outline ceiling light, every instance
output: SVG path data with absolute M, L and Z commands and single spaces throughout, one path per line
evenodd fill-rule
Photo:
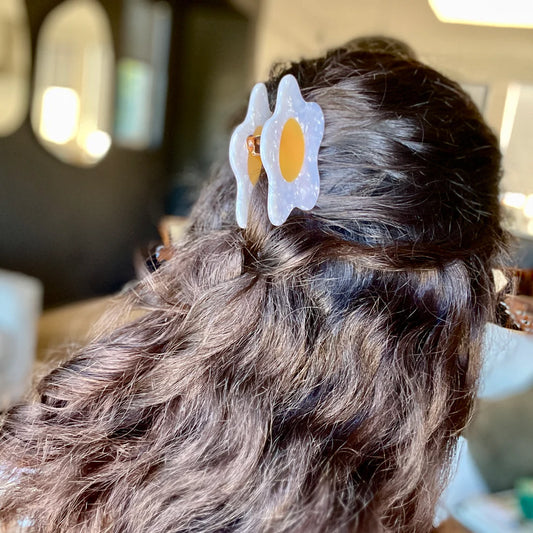
M 448 23 L 480 25 L 522 28 L 533 28 L 533 2 L 529 0 L 429 0 L 430 6 L 439 20 Z

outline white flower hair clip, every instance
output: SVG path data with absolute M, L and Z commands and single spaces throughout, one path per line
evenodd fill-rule
M 245 119 L 234 131 L 230 141 L 229 156 L 230 164 L 237 181 L 236 217 L 238 225 L 242 228 L 246 228 L 249 204 L 252 190 L 259 178 L 262 166 L 259 151 L 249 149 L 249 139 L 258 138 L 261 134 L 263 125 L 272 114 L 269 107 L 267 90 L 263 83 L 258 83 L 253 87 L 250 97 L 247 113 Z
M 247 222 L 248 208 L 252 190 L 259 177 L 262 166 L 265 170 L 268 180 L 268 194 L 267 209 L 269 218 L 272 224 L 278 226 L 285 222 L 294 207 L 309 211 L 315 206 L 318 198 L 320 187 L 318 168 L 318 153 L 324 130 L 324 117 L 319 104 L 306 102 L 302 97 L 296 79 L 291 75 L 285 75 L 279 83 L 275 113 L 270 112 L 266 87 L 262 84 L 258 84 L 253 88 L 245 121 L 235 129 L 230 142 L 230 163 L 237 181 L 236 217 L 239 226 L 245 229 Z

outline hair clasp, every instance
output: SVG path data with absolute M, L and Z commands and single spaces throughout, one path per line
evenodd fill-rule
M 292 75 L 286 75 L 280 80 L 274 113 L 270 112 L 266 87 L 261 82 L 254 87 L 251 94 L 246 119 L 235 129 L 230 142 L 230 163 L 237 181 L 236 219 L 240 227 L 245 229 L 247 222 L 248 208 L 252 190 L 258 180 L 262 167 L 265 171 L 268 179 L 268 195 L 267 208 L 269 218 L 272 224 L 278 226 L 285 222 L 294 207 L 309 211 L 316 205 L 320 188 L 318 168 L 318 153 L 324 130 L 324 117 L 319 104 L 306 102 L 302 97 L 297 81 Z
M 260 156 L 260 140 L 261 136 L 259 135 L 250 135 L 249 137 L 248 135 L 246 142 L 249 153 L 250 154 L 254 156 Z

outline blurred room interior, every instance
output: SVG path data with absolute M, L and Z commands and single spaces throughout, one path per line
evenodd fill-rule
M 273 63 L 299 57 L 311 57 L 360 35 L 387 35 L 407 42 L 422 60 L 460 82 L 477 103 L 491 127 L 499 134 L 505 169 L 501 194 L 507 225 L 516 238 L 512 267 L 526 271 L 533 269 L 533 20 L 520 1 L 492 2 L 504 6 L 504 19 L 482 20 L 491 2 L 443 2 L 449 6 L 474 5 L 475 22 L 439 19 L 435 11 L 441 2 L 422 0 L 14 0 L 0 0 L 0 12 L 0 319 L 0 357 L 15 346 L 14 330 L 26 340 L 18 348 L 31 363 L 37 345 L 41 359 L 59 344 L 83 339 L 106 302 L 98 298 L 115 294 L 136 277 L 135 265 L 143 262 L 157 243 L 178 233 L 214 162 L 225 156 L 232 128 L 239 120 L 252 84 L 266 77 Z M 533 453 L 527 449 L 519 465 L 513 464 L 507 477 L 489 467 L 497 456 L 481 446 L 495 422 L 481 419 L 483 437 L 472 441 L 477 463 L 491 491 L 510 489 L 525 461 L 532 461 L 520 474 L 533 476 Z M 533 429 L 533 397 L 530 382 L 520 389 L 520 424 Z M 0 364 L 0 385 L 16 379 Z M 516 20 L 510 20 L 515 3 L 520 10 Z M 523 437 L 533 451 L 533 434 Z M 532 288 L 523 278 L 524 295 Z M 19 373 L 24 376 L 29 369 L 23 365 Z M 498 416 L 507 417 L 505 409 Z

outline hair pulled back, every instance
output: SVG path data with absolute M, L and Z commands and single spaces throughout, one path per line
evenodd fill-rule
M 138 284 L 130 296 L 134 306 L 144 309 L 142 316 L 94 340 L 40 382 L 38 401 L 14 407 L 5 417 L 0 432 L 0 461 L 12 474 L 10 487 L 0 497 L 0 516 L 12 518 L 30 517 L 33 531 L 212 532 L 332 532 L 429 531 L 457 438 L 470 415 L 478 375 L 483 327 L 493 314 L 496 298 L 491 269 L 497 265 L 504 240 L 497 201 L 500 158 L 496 140 L 473 104 L 457 84 L 405 54 L 359 50 L 340 48 L 321 58 L 294 63 L 273 75 L 267 84 L 272 108 L 281 76 L 290 72 L 298 79 L 305 100 L 319 103 L 325 115 L 325 132 L 319 155 L 321 191 L 317 206 L 311 212 L 294 211 L 284 225 L 273 228 L 266 215 L 267 182 L 264 175 L 254 189 L 247 230 L 238 229 L 235 220 L 235 182 L 227 162 L 221 165 L 193 211 L 191 228 L 168 262 Z

